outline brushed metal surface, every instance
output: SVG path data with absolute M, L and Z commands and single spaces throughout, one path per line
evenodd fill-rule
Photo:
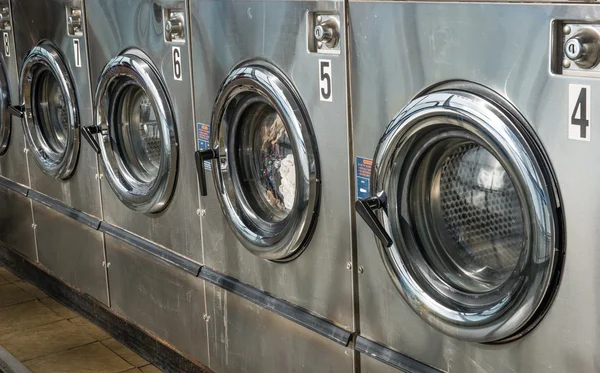
M 428 326 L 403 301 L 386 272 L 377 250 L 373 234 L 361 220 L 357 221 L 358 264 L 365 268 L 359 276 L 361 334 L 439 369 L 466 373 L 598 371 L 600 362 L 598 342 L 600 300 L 596 295 L 600 278 L 597 263 L 598 256 L 595 243 L 598 238 L 597 222 L 600 218 L 595 161 L 600 155 L 600 148 L 590 143 L 568 140 L 568 84 L 575 83 L 591 85 L 593 95 L 600 90 L 600 80 L 559 76 L 550 73 L 550 27 L 553 19 L 584 20 L 600 19 L 600 9 L 595 6 L 502 4 L 476 4 L 376 2 L 363 3 L 351 2 L 349 10 L 351 21 L 351 47 L 354 147 L 355 155 L 371 158 L 385 128 L 395 114 L 415 95 L 430 85 L 450 79 L 466 79 L 488 86 L 504 96 L 517 107 L 535 130 L 550 157 L 562 194 L 566 218 L 567 246 L 566 263 L 558 294 L 547 315 L 531 333 L 516 341 L 505 345 L 485 345 L 460 341 L 446 336 Z M 600 118 L 592 112 L 591 126 L 599 125 Z
M 88 0 L 86 4 L 88 19 L 88 37 L 91 66 L 91 80 L 96 82 L 107 62 L 126 48 L 135 47 L 145 52 L 160 72 L 174 108 L 179 147 L 179 161 L 175 189 L 171 201 L 162 212 L 154 214 L 142 214 L 134 212 L 121 203 L 105 180 L 102 181 L 102 196 L 104 220 L 113 225 L 117 226 L 177 252 L 202 264 L 202 254 L 200 220 L 197 214 L 199 207 L 198 187 L 194 161 L 195 139 L 195 128 L 192 117 L 192 99 L 188 42 L 175 44 L 165 43 L 163 37 L 163 8 L 187 9 L 184 1 L 158 1 L 140 0 L 124 2 L 115 0 Z M 173 45 L 180 46 L 183 76 L 181 81 L 174 80 L 171 53 Z
M 81 6 L 82 2 L 78 0 L 40 0 L 12 1 L 17 60 L 19 71 L 26 56 L 30 49 L 41 41 L 46 40 L 50 41 L 56 45 L 60 51 L 72 78 L 76 90 L 81 126 L 90 125 L 92 116 L 92 107 L 91 90 L 88 69 L 88 58 L 86 40 L 85 36 L 77 37 L 80 41 L 81 51 L 81 67 L 76 67 L 73 41 L 74 37 L 67 36 L 66 13 L 66 6 Z M 98 163 L 97 156 L 86 143 L 81 143 L 78 162 L 71 178 L 64 181 L 57 180 L 43 173 L 33 159 L 29 157 L 29 168 L 31 180 L 31 188 L 58 200 L 74 208 L 87 213 L 98 218 L 102 218 L 99 181 L 95 178 L 98 171 Z M 85 32 L 85 11 L 82 12 L 84 32 Z
M 27 156 L 25 152 L 25 140 L 22 127 L 21 122 L 18 118 L 11 117 L 11 132 L 7 151 L 4 155 L 0 156 L 0 175 L 4 176 L 18 183 L 28 187 L 30 185 L 27 161 Z M 17 58 L 15 49 L 14 28 L 13 22 L 13 30 L 7 31 L 9 35 L 9 50 L 10 56 L 6 56 L 4 52 L 1 54 L 2 62 L 8 82 L 9 94 L 9 102 L 13 105 L 19 104 L 19 83 L 17 65 Z M 0 3 L 0 7 L 11 7 L 10 0 L 4 0 Z
M 286 263 L 269 262 L 253 255 L 237 241 L 225 220 L 217 198 L 212 175 L 207 173 L 208 196 L 200 198 L 206 214 L 202 219 L 205 260 L 207 266 L 295 304 L 315 312 L 347 328 L 351 328 L 353 320 L 352 299 L 352 272 L 345 267 L 351 260 L 350 197 L 347 107 L 346 54 L 344 47 L 339 55 L 323 55 L 308 52 L 307 11 L 329 11 L 338 13 L 344 19 L 344 2 L 267 1 L 195 1 L 190 3 L 194 70 L 195 118 L 197 123 L 210 124 L 213 106 L 220 86 L 230 70 L 239 63 L 249 58 L 263 58 L 274 64 L 285 73 L 300 94 L 312 122 L 320 155 L 321 179 L 321 204 L 315 232 L 307 248 L 298 258 Z M 331 59 L 333 82 L 333 102 L 319 101 L 319 59 Z M 340 46 L 345 44 L 345 32 L 342 26 Z
M 207 325 L 203 317 L 206 312 L 204 281 L 180 270 L 157 260 L 153 257 L 109 235 L 105 235 L 107 259 L 110 264 L 108 271 L 111 300 L 111 307 L 117 312 L 145 328 L 185 353 L 190 355 L 204 364 L 208 365 L 208 356 Z
M 71 218 L 61 214 L 43 205 L 33 202 L 33 209 L 36 227 L 36 233 L 39 262 L 60 278 L 94 297 L 103 303 L 108 305 L 107 280 L 105 266 L 104 241 L 103 234 Z
M 353 371 L 353 359 L 355 352 L 349 347 L 342 346 L 282 317 L 212 284 L 206 284 L 206 294 L 208 313 L 210 317 L 208 330 L 210 343 L 210 368 L 216 372 L 259 372 L 263 373 L 296 372 L 340 372 L 349 373 Z
M 37 257 L 34 232 L 33 227 L 33 219 L 31 201 L 26 197 L 20 194 L 0 186 L 0 240 L 12 248 L 16 250 L 33 261 L 37 261 Z

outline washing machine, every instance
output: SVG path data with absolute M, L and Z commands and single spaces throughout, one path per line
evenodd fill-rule
M 102 215 L 98 174 L 98 163 L 96 155 L 90 148 L 81 144 L 81 125 L 91 122 L 92 110 L 85 25 L 84 4 L 78 0 L 50 0 L 46 1 L 14 1 L 12 7 L 15 36 L 17 62 L 19 66 L 19 105 L 14 108 L 22 118 L 22 124 L 28 151 L 28 166 L 31 184 L 28 195 L 33 201 L 34 226 L 39 261 L 53 273 L 103 302 L 108 303 L 103 236 L 97 229 Z
M 225 275 L 322 317 L 348 330 L 354 328 L 351 211 L 345 32 L 345 10 L 343 1 L 202 1 L 190 2 L 197 151 L 196 157 L 201 193 L 204 264 L 207 269 Z M 217 337 L 211 350 L 211 362 L 226 371 L 244 365 L 244 356 L 260 355 L 263 359 L 249 363 L 249 371 L 266 371 L 274 360 L 265 356 L 276 351 L 283 332 L 266 332 L 260 343 L 227 343 L 228 338 Z M 243 311 L 215 312 L 217 325 L 239 326 Z M 339 361 L 337 371 L 351 371 L 352 355 L 339 350 L 330 357 Z M 308 360 L 319 344 L 307 343 L 294 352 Z M 277 370 L 293 372 L 295 361 L 289 360 Z M 209 310 L 220 309 L 209 296 L 207 300 Z M 259 329 L 268 329 L 273 327 L 266 319 Z
M 207 335 L 191 325 L 206 324 L 198 310 L 204 310 L 203 282 L 196 279 L 202 260 L 202 245 L 199 212 L 199 196 L 194 157 L 194 135 L 187 7 L 186 1 L 153 1 L 147 0 L 123 1 L 90 0 L 86 2 L 91 75 L 95 84 L 94 119 L 84 130 L 91 144 L 98 152 L 102 166 L 102 198 L 104 219 L 100 229 L 106 233 L 106 248 L 112 309 L 206 364 L 207 344 L 200 342 L 199 335 Z
M 596 6 L 570 4 L 398 2 L 350 2 L 352 107 L 355 160 L 358 264 L 364 271 L 358 276 L 360 329 L 357 345 L 365 354 L 361 359 L 362 372 L 394 371 L 391 356 L 405 356 L 420 362 L 423 370 L 434 368 L 447 372 L 556 372 L 598 370 L 598 302 L 596 295 L 600 278 L 595 259 L 599 200 L 595 191 L 600 177 L 594 165 L 600 151 L 594 144 L 597 118 L 594 101 L 600 87 L 597 52 L 600 11 Z
M 37 260 L 33 228 L 33 219 L 31 203 L 26 197 L 29 185 L 29 176 L 27 166 L 27 155 L 25 151 L 25 140 L 20 122 L 12 119 L 9 110 L 10 105 L 18 105 L 19 93 L 17 64 L 14 41 L 12 16 L 10 2 L 6 0 L 0 3 L 0 31 L 2 35 L 4 47 L 0 59 L 0 110 L 1 114 L 0 123 L 0 182 L 3 186 L 0 190 L 0 240 L 6 244 L 32 260 Z

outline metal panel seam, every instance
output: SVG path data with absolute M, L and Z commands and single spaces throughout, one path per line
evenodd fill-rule
M 34 190 L 29 190 L 28 197 L 33 200 L 51 209 L 75 220 L 88 226 L 95 230 L 98 230 L 100 225 L 100 220 L 78 210 L 72 208 L 59 201 L 47 196 L 40 193 Z

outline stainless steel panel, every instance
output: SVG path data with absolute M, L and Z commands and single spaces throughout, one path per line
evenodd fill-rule
M 208 366 L 208 347 L 206 322 L 203 316 L 206 312 L 204 285 L 203 281 L 175 267 L 166 264 L 153 257 L 110 236 L 105 236 L 107 259 L 110 264 L 108 272 L 111 298 L 111 307 L 117 312 L 147 329 L 178 349 Z
M 311 11 L 326 11 L 337 12 L 343 20 L 345 13 L 343 2 L 290 1 L 196 1 L 190 3 L 193 45 L 195 110 L 196 122 L 210 124 L 212 110 L 220 85 L 235 65 L 249 58 L 263 58 L 273 63 L 285 73 L 299 92 L 311 118 L 319 151 L 322 178 L 321 203 L 316 230 L 308 247 L 299 257 L 285 264 L 269 262 L 253 255 L 238 242 L 226 222 L 218 202 L 212 176 L 207 174 L 208 196 L 202 198 L 202 208 L 207 211 L 202 220 L 204 240 L 205 264 L 212 269 L 225 273 L 286 300 L 315 312 L 350 329 L 353 321 L 352 298 L 352 272 L 345 267 L 351 259 L 350 197 L 347 107 L 346 54 L 343 47 L 339 55 L 308 53 L 308 46 L 307 13 Z M 319 101 L 319 59 L 331 59 L 333 86 L 332 102 Z M 340 46 L 345 44 L 345 32 L 342 24 Z
M 175 191 L 169 205 L 160 213 L 142 215 L 131 210 L 121 203 L 110 188 L 107 182 L 103 179 L 102 188 L 104 219 L 108 222 L 164 246 L 196 261 L 202 262 L 201 233 L 197 211 L 199 207 L 197 180 L 194 161 L 195 139 L 195 130 L 192 117 L 192 98 L 190 72 L 190 60 L 187 42 L 174 44 L 163 42 L 163 8 L 187 9 L 184 1 L 156 1 L 142 0 L 125 2 L 114 0 L 91 0 L 86 2 L 88 17 L 88 37 L 91 65 L 91 80 L 96 82 L 105 64 L 112 58 L 128 47 L 137 47 L 147 54 L 161 74 L 173 105 L 179 146 L 179 163 Z M 174 80 L 171 52 L 173 45 L 180 46 L 183 75 L 182 81 Z
M 39 258 L 39 262 L 60 278 L 96 298 L 103 303 L 108 304 L 107 278 L 106 277 L 103 234 L 49 208 L 34 202 L 33 207 L 36 227 L 35 231 Z
M 11 118 L 11 133 L 8 148 L 6 153 L 0 157 L 0 175 L 4 176 L 16 182 L 25 186 L 30 186 L 26 152 L 25 151 L 25 141 L 21 121 L 16 118 Z M 10 56 L 6 56 L 3 52 L 1 56 L 8 82 L 10 99 L 11 104 L 17 105 L 19 101 L 19 85 L 17 65 L 17 58 L 15 49 L 14 34 L 14 23 L 13 30 L 7 31 L 9 35 L 9 52 Z M 0 7 L 10 6 L 9 0 L 5 0 L 0 3 Z
M 254 372 L 258 373 L 301 372 L 342 372 L 349 373 L 353 371 L 354 351 L 349 347 L 342 346 L 278 315 L 211 284 L 206 284 L 207 303 L 209 316 L 210 362 L 209 367 L 216 372 Z
M 365 268 L 359 276 L 361 334 L 442 370 L 453 372 L 539 372 L 596 371 L 600 368 L 599 329 L 600 298 L 596 297 L 600 280 L 596 242 L 599 237 L 597 227 L 600 216 L 600 199 L 597 192 L 598 180 L 595 163 L 600 155 L 600 149 L 592 142 L 568 141 L 568 87 L 570 83 L 591 85 L 593 94 L 600 91 L 600 80 L 559 76 L 550 73 L 550 25 L 553 19 L 582 20 L 600 20 L 600 9 L 593 6 L 503 4 L 403 3 L 351 3 L 349 10 L 352 21 L 351 48 L 354 145 L 356 155 L 371 158 L 379 139 L 390 120 L 415 95 L 427 86 L 449 79 L 466 79 L 486 85 L 503 95 L 519 109 L 540 137 L 556 173 L 563 198 L 567 233 L 567 256 L 563 279 L 556 298 L 547 315 L 531 333 L 516 342 L 503 345 L 485 345 L 460 341 L 443 335 L 427 325 L 404 303 L 387 274 L 378 254 L 373 234 L 362 221 L 357 221 L 358 264 Z M 600 118 L 592 112 L 591 128 L 600 124 Z
M 46 40 L 50 41 L 58 47 L 71 74 L 77 95 L 81 125 L 85 126 L 92 123 L 92 104 L 90 83 L 88 71 L 88 58 L 86 40 L 85 36 L 71 37 L 67 35 L 66 14 L 66 6 L 81 6 L 81 0 L 49 0 L 41 1 L 27 0 L 25 1 L 12 1 L 15 38 L 17 48 L 16 53 L 20 70 L 24 59 L 31 48 L 41 41 Z M 31 188 L 59 200 L 72 207 L 101 219 L 101 207 L 99 183 L 96 177 L 98 170 L 98 162 L 96 154 L 86 143 L 81 143 L 78 163 L 72 177 L 65 181 L 59 181 L 43 173 L 33 159 L 29 158 L 29 167 L 31 179 Z M 74 37 L 80 40 L 80 67 L 76 67 L 73 41 Z M 81 24 L 85 25 L 85 18 Z
M 37 259 L 33 226 L 33 219 L 31 201 L 26 197 L 20 194 L 4 188 L 0 188 L 0 240 L 9 246 L 35 262 Z
M 360 373 L 398 373 L 402 371 L 400 371 L 392 367 L 373 358 L 361 354 L 360 363 Z

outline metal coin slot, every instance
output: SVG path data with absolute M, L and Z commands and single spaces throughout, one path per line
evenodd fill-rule
M 185 42 L 185 15 L 183 10 L 170 9 L 166 9 L 163 11 L 164 23 L 164 37 L 165 41 L 170 42 Z
M 315 53 L 332 54 L 338 54 L 341 52 L 340 45 L 340 16 L 336 14 L 314 12 L 309 14 L 309 23 L 308 27 L 309 33 L 308 38 L 310 51 Z
M 8 6 L 6 5 L 0 5 L 0 30 L 5 31 L 10 31 L 11 29 L 11 22 L 10 10 Z
M 69 36 L 83 36 L 82 15 L 81 8 L 77 7 L 72 7 L 68 6 L 66 7 L 67 27 L 67 32 Z
M 552 69 L 554 73 L 575 76 L 600 77 L 600 25 L 595 24 L 571 23 L 564 23 L 558 21 L 554 22 L 553 58 Z

